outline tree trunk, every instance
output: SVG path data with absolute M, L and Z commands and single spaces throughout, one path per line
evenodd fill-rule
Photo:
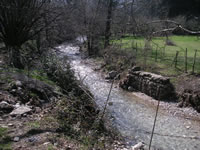
M 11 55 L 10 56 L 10 64 L 14 67 L 20 69 L 24 69 L 24 66 L 21 60 L 20 50 L 19 49 L 21 48 L 15 47 L 7 47 L 7 48 Z
M 113 1 L 114 0 L 109 0 L 108 12 L 107 15 L 106 25 L 105 36 L 105 40 L 104 47 L 105 49 L 108 45 L 109 47 L 109 43 L 111 34 L 111 29 L 112 15 Z

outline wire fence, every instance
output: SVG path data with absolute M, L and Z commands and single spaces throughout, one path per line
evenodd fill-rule
M 148 44 L 144 44 L 140 42 L 133 42 L 135 41 L 130 42 L 130 41 L 126 42 L 122 42 L 122 40 L 121 40 L 117 43 L 114 45 L 118 45 L 119 49 L 123 51 L 129 51 L 130 53 L 134 53 L 135 59 L 136 59 L 136 63 L 138 63 L 144 67 L 144 68 L 150 66 L 151 68 L 155 67 L 162 71 L 166 72 L 166 71 L 170 72 L 171 75 L 176 74 L 179 72 L 194 73 L 200 73 L 200 50 L 196 49 L 190 49 L 186 48 L 184 49 L 179 47 L 175 47 L 168 49 L 166 45 L 162 47 L 157 44 L 153 42 L 151 42 Z

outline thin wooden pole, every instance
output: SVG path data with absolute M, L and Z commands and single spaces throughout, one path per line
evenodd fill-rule
M 186 47 L 185 56 L 185 73 L 187 73 L 187 49 Z
M 196 61 L 197 50 L 195 50 L 194 59 L 192 69 L 192 73 L 196 72 L 195 71 L 195 67 Z
M 136 41 L 136 54 L 138 50 L 138 46 Z
M 111 85 L 107 98 L 105 105 L 103 110 L 102 115 L 100 119 L 101 120 L 102 120 L 105 114 L 105 113 L 108 103 L 111 93 L 115 79 L 113 79 Z
M 151 146 L 153 138 L 155 128 L 158 114 L 160 103 L 160 88 L 159 86 L 157 95 L 158 97 L 158 102 L 156 110 L 156 114 L 155 117 L 152 131 L 150 140 L 149 149 L 150 150 L 151 148 Z
M 158 52 L 158 47 L 156 47 L 156 51 L 155 62 L 157 62 Z
M 177 63 L 178 61 L 177 60 L 179 52 L 179 51 L 176 52 L 175 61 L 175 68 L 177 68 Z
M 165 55 L 165 51 L 166 47 L 164 47 L 163 50 L 163 59 Z
M 132 50 L 134 50 L 134 40 L 132 40 Z

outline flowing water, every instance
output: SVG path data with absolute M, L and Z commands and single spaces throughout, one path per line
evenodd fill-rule
M 139 142 L 142 141 L 147 145 L 149 144 L 151 132 L 155 115 L 155 108 L 145 103 L 141 103 L 141 99 L 115 86 L 112 91 L 109 102 L 113 103 L 107 107 L 109 113 L 112 117 L 112 123 L 127 140 L 133 142 L 130 144 L 134 144 L 135 141 Z M 173 150 L 200 150 L 200 123 L 187 119 L 176 117 L 168 113 L 159 110 L 155 131 L 152 143 L 154 149 Z M 58 47 L 61 52 L 59 55 L 62 56 L 68 56 L 70 59 L 70 63 L 75 72 L 77 77 L 84 78 L 84 84 L 88 86 L 90 91 L 94 95 L 97 105 L 101 108 L 103 107 L 107 97 L 111 84 L 105 81 L 101 74 L 102 73 L 97 72 L 92 69 L 91 64 L 85 63 L 85 59 L 84 61 L 79 54 L 79 47 L 71 44 L 64 44 Z

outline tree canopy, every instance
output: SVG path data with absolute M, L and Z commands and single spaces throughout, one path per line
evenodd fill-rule
M 185 15 L 189 17 L 192 15 L 193 16 L 199 16 L 200 14 L 200 1 L 198 0 L 164 0 L 163 3 L 164 7 L 165 6 L 167 5 L 169 8 L 169 16 L 172 17 L 179 15 Z

